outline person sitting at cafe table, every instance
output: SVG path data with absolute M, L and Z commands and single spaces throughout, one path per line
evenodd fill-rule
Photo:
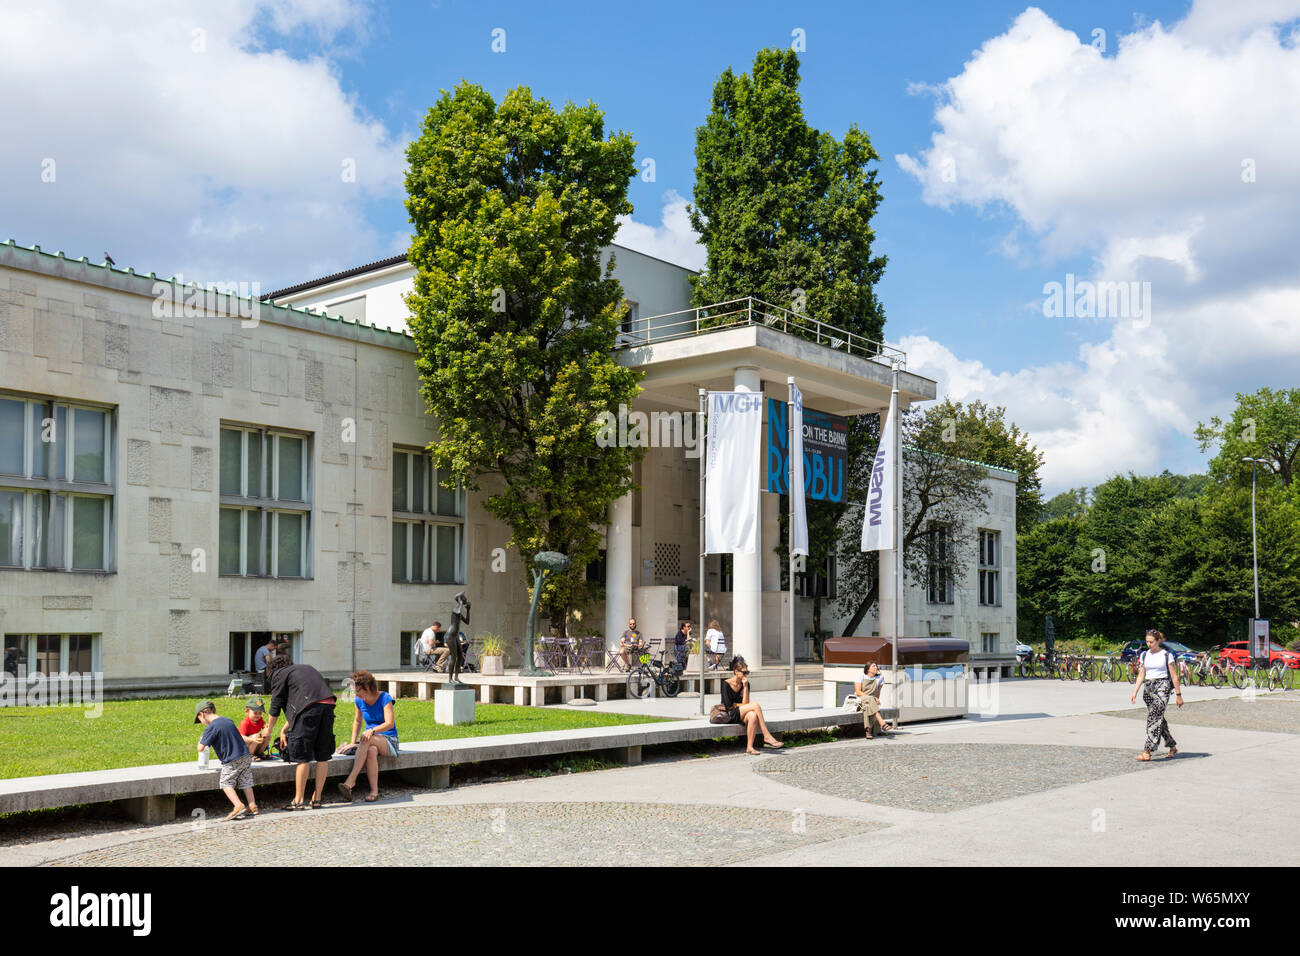
M 635 618 L 629 620 L 628 627 L 622 634 L 620 638 L 620 655 L 625 667 L 630 669 L 631 665 L 629 654 L 634 653 L 638 654 L 646 648 L 645 644 L 637 627 Z

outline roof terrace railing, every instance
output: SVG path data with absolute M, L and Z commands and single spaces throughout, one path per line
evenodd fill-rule
M 721 303 L 633 320 L 617 337 L 615 349 L 626 349 L 688 338 L 723 330 L 758 325 L 776 329 L 822 346 L 866 358 L 906 367 L 906 353 L 899 349 L 752 297 L 746 297 Z

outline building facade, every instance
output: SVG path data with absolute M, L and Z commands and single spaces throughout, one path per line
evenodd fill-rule
M 278 291 L 262 302 L 208 295 L 144 274 L 0 243 L 0 632 L 35 671 L 103 672 L 108 691 L 210 687 L 250 665 L 255 648 L 272 636 L 327 674 L 400 666 L 414 636 L 436 618 L 448 622 L 454 594 L 466 589 L 474 603 L 472 632 L 522 636 L 528 607 L 524 570 L 503 526 L 483 510 L 480 497 L 444 488 L 424 449 L 437 431 L 424 411 L 402 296 L 412 288 L 414 271 L 400 256 Z M 632 307 L 617 349 L 618 361 L 645 373 L 634 409 L 664 424 L 633 474 L 639 489 L 611 505 L 602 559 L 587 572 L 604 585 L 604 600 L 572 624 L 582 634 L 601 632 L 611 647 L 633 613 L 650 636 L 669 638 L 681 618 L 717 617 L 755 671 L 788 659 L 788 626 L 777 554 L 779 495 L 761 493 L 761 543 L 756 554 L 708 556 L 701 596 L 698 523 L 699 452 L 692 426 L 700 389 L 754 391 L 784 400 L 788 375 L 799 381 L 807 405 L 838 415 L 878 412 L 888 405 L 894 370 L 880 349 L 801 326 L 798 315 L 751 302 L 704 314 L 689 307 L 689 270 L 616 246 L 616 274 Z M 998 648 L 1014 640 L 1014 484 L 1005 514 L 1007 477 L 989 474 L 997 490 L 988 553 L 999 574 L 998 604 L 970 603 L 965 582 L 954 582 L 952 601 L 914 607 L 919 587 L 909 590 L 907 632 L 997 637 Z M 935 398 L 934 382 L 899 371 L 901 406 Z M 797 636 L 810 622 L 810 601 L 798 601 Z

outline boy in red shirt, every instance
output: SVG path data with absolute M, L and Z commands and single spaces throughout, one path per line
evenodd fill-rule
M 264 713 L 264 705 L 261 698 L 252 698 L 246 703 L 245 715 L 238 728 L 239 733 L 243 738 L 248 747 L 249 752 L 255 761 L 260 761 L 266 759 L 266 754 L 269 744 L 268 738 L 264 731 L 266 725 Z

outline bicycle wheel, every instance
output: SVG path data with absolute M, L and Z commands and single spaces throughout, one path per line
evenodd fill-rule
M 1228 678 L 1233 687 L 1237 689 L 1243 689 L 1246 685 L 1247 677 L 1246 668 L 1239 666 L 1231 666 Z
M 1296 689 L 1297 684 L 1297 669 L 1288 666 L 1284 666 L 1281 672 L 1281 689 L 1286 690 Z
M 666 671 L 663 676 L 661 686 L 662 691 L 667 697 L 672 698 L 677 696 L 680 690 L 681 686 L 679 675 L 673 671 Z
M 639 666 L 629 672 L 627 679 L 627 690 L 629 698 L 642 699 L 648 696 L 650 689 L 655 682 L 646 668 Z
M 1217 689 L 1222 686 L 1224 680 L 1224 676 L 1220 667 L 1216 665 L 1212 665 L 1207 670 L 1205 674 L 1204 681 L 1207 685 Z
M 1078 663 L 1077 667 L 1080 680 L 1086 682 L 1093 680 L 1095 676 L 1094 663 L 1090 660 L 1083 660 Z

